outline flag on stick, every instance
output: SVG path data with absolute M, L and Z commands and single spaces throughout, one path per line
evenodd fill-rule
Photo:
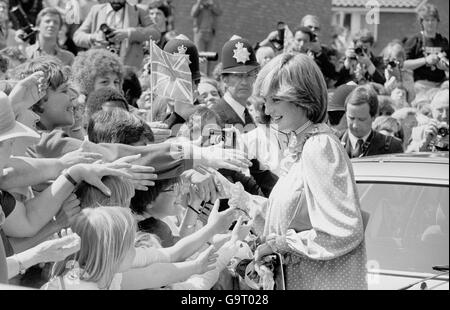
M 150 57 L 149 61 L 151 74 L 151 87 L 152 91 L 156 96 L 170 98 L 174 100 L 193 104 L 192 83 L 192 79 L 189 64 L 189 56 L 184 54 L 171 54 L 162 50 L 156 45 L 154 41 L 150 41 Z

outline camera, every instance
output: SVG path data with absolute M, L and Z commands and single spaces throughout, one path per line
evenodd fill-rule
M 216 52 L 207 52 L 203 51 L 205 52 L 199 52 L 199 58 L 204 58 L 208 61 L 217 61 L 219 57 L 218 53 Z
M 438 135 L 442 137 L 443 138 L 447 136 L 448 136 L 449 132 L 449 129 L 447 125 L 445 124 L 446 125 L 441 125 L 438 129 Z
M 18 4 L 18 6 L 13 7 L 10 11 L 13 21 L 24 33 L 24 34 L 19 35 L 19 37 L 22 41 L 27 42 L 30 44 L 34 44 L 36 41 L 36 35 L 38 31 L 33 29 L 34 26 L 31 24 L 22 8 Z
M 398 63 L 397 61 L 389 61 L 387 64 L 387 66 L 389 66 L 393 69 L 397 67 Z
M 214 129 L 210 129 L 209 132 L 209 139 L 210 145 L 214 145 L 218 144 L 223 141 L 224 143 L 224 148 L 227 149 L 235 149 L 236 147 L 236 132 L 232 130 L 228 130 L 222 129 L 223 130 Z
M 276 39 L 271 40 L 272 43 L 277 50 L 281 50 L 284 48 L 285 32 L 285 26 L 286 24 L 284 22 L 280 21 L 277 25 L 277 29 L 278 35 Z
M 104 23 L 100 25 L 100 30 L 104 33 L 105 37 L 109 44 L 107 44 L 109 45 L 105 48 L 112 53 L 120 55 L 120 45 L 116 45 L 115 43 L 110 41 L 110 37 L 111 35 L 114 31 L 114 29 L 113 29 L 106 24 Z
M 360 56 L 364 56 L 367 52 L 367 49 L 361 46 L 357 46 L 354 50 L 356 55 Z

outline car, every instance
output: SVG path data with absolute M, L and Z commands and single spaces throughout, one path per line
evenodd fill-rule
M 365 232 L 369 289 L 449 289 L 448 265 L 449 261 L 449 152 L 437 153 L 396 154 L 364 157 L 351 160 L 360 198 L 362 210 L 368 212 L 370 216 Z

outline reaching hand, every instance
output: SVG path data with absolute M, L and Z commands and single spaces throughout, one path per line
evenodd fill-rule
M 216 253 L 213 246 L 211 244 L 211 246 L 201 253 L 199 255 L 195 260 L 197 264 L 198 270 L 198 274 L 202 274 L 209 271 L 214 270 L 218 255 Z
M 224 211 L 220 212 L 219 213 L 218 209 L 220 205 L 220 200 L 217 200 L 214 205 L 210 213 L 207 224 L 208 226 L 212 227 L 216 234 L 227 232 L 232 223 L 237 219 L 238 214 L 239 210 L 230 208 Z
M 105 194 L 105 195 L 110 196 L 111 192 L 109 188 L 104 184 L 102 183 L 101 179 L 105 176 L 109 175 L 114 176 L 118 176 L 130 179 L 133 179 L 133 176 L 119 169 L 128 168 L 132 165 L 128 164 L 116 164 L 113 168 L 102 164 L 78 164 L 68 169 L 69 175 L 78 183 L 84 181 L 89 184 L 97 188 Z
M 56 262 L 64 260 L 68 256 L 73 254 L 79 251 L 81 243 L 80 237 L 76 234 L 72 232 L 70 228 L 61 232 L 61 237 L 55 235 L 55 239 L 46 241 L 38 245 L 33 249 L 35 252 L 35 260 L 40 263 L 51 262 Z
M 262 243 L 255 251 L 254 258 L 255 261 L 261 261 L 264 256 L 274 253 L 271 247 L 266 243 Z
M 12 90 L 8 97 L 9 97 L 12 107 L 19 105 L 24 109 L 28 109 L 40 100 L 45 96 L 48 85 L 45 84 L 45 77 L 43 71 L 37 71 L 24 79 L 20 80 L 15 86 Z
M 129 179 L 131 183 L 132 183 L 136 190 L 147 191 L 149 186 L 155 186 L 155 180 L 157 180 L 157 175 L 153 173 L 156 171 L 153 167 L 137 165 L 131 163 L 135 162 L 141 158 L 140 154 L 129 156 L 116 160 L 115 162 L 105 165 L 109 167 L 117 169 L 129 174 L 131 176 Z M 128 164 L 128 166 L 123 166 L 124 164 Z
M 194 159 L 200 158 L 198 161 L 193 161 L 195 166 L 202 165 L 210 167 L 216 169 L 227 169 L 236 171 L 240 171 L 246 169 L 252 165 L 251 161 L 247 159 L 247 157 L 244 152 L 238 150 L 230 149 L 223 149 L 223 142 L 218 144 L 210 147 L 204 148 L 200 148 L 193 146 Z
M 426 56 L 425 60 L 428 65 L 436 65 L 439 61 L 440 59 L 438 55 L 436 54 L 429 54 L 431 55 Z
M 81 148 L 74 151 L 68 153 L 61 157 L 59 160 L 63 165 L 65 169 L 69 168 L 77 164 L 90 164 L 102 159 L 103 157 L 101 154 L 97 153 L 86 152 L 81 149 Z
M 250 232 L 251 227 L 252 225 L 252 221 L 248 222 L 246 225 L 242 225 L 243 219 L 241 215 L 238 220 L 233 229 L 231 236 L 231 242 L 234 243 L 237 241 L 242 241 L 247 237 Z
M 148 123 L 152 130 L 154 137 L 155 143 L 160 143 L 165 141 L 169 138 L 170 138 L 172 134 L 172 130 L 169 128 L 167 124 L 160 122 L 150 122 L 152 123 Z
M 55 219 L 57 226 L 61 228 L 65 228 L 71 225 L 72 219 L 81 212 L 80 201 L 75 194 L 71 194 L 63 203 L 61 208 L 57 214 L 56 213 Z
M 214 176 L 210 172 L 203 169 L 194 169 L 185 172 L 182 175 L 183 182 L 184 181 L 192 184 L 192 187 L 197 196 L 203 201 L 209 202 L 210 201 L 216 201 L 218 195 L 216 187 L 214 183 Z
M 113 42 L 119 43 L 128 38 L 128 30 L 126 29 L 117 29 L 107 38 Z

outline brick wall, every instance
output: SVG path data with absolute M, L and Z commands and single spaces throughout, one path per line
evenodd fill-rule
M 416 14 L 408 13 L 380 13 L 380 23 L 378 26 L 378 39 L 374 47 L 375 54 L 379 54 L 386 45 L 390 42 L 395 39 L 402 39 L 407 36 L 410 36 L 418 32 L 418 27 L 416 21 Z
M 390 42 L 394 39 L 402 39 L 418 33 L 420 29 L 417 20 L 417 15 L 414 13 L 381 13 L 380 18 L 380 23 L 378 26 L 378 40 L 374 48 L 375 52 L 378 53 Z M 449 38 L 449 0 L 429 0 L 429 3 L 436 5 L 439 11 L 441 22 L 439 26 L 439 32 L 446 37 Z
M 322 41 L 327 42 L 331 39 L 331 0 L 225 0 L 214 0 L 220 2 L 222 8 L 224 13 L 219 20 L 215 45 L 215 51 L 221 51 L 222 46 L 234 33 L 249 39 L 253 44 L 266 38 L 267 34 L 276 29 L 277 21 L 285 21 L 291 29 L 300 23 L 301 18 L 307 14 L 318 15 L 322 23 Z M 186 34 L 189 38 L 193 39 L 192 24 L 192 19 L 190 16 L 190 11 L 196 0 L 173 0 L 172 2 L 175 7 L 175 28 L 177 32 Z

